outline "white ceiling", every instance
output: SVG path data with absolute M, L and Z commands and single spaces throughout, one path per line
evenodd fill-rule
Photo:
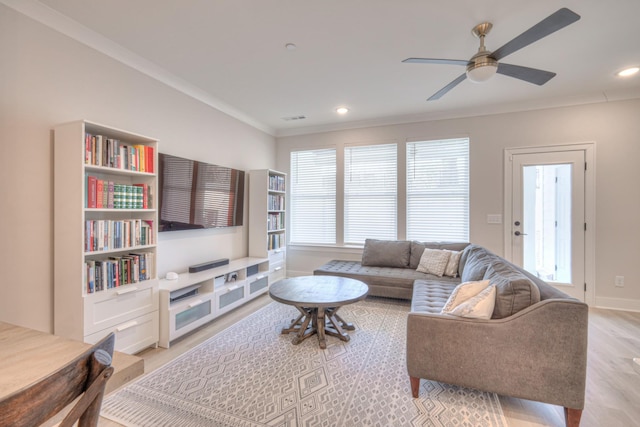
M 75 21 L 93 31 L 76 32 L 78 38 L 97 33 L 130 52 L 128 64 L 151 63 L 168 79 L 178 80 L 219 105 L 221 109 L 275 135 L 283 135 L 358 126 L 465 116 L 640 97 L 640 75 L 623 80 L 613 74 L 623 67 L 640 64 L 640 0 L 539 0 L 450 0 L 446 1 L 405 0 L 175 0 L 41 0 L 32 4 L 48 11 L 47 6 Z M 465 71 L 463 67 L 448 65 L 405 64 L 400 61 L 408 57 L 470 58 L 477 51 L 478 41 L 469 30 L 484 20 L 494 24 L 485 44 L 493 51 L 563 6 L 582 16 L 577 22 L 507 57 L 503 62 L 556 72 L 557 76 L 541 87 L 500 75 L 481 85 L 466 80 L 438 101 L 425 101 L 428 97 Z M 347 116 L 338 116 L 334 109 L 343 105 L 351 108 Z M 305 115 L 305 120 L 283 121 L 283 117 Z M 13 7 L 22 0 L 1 0 Z M 298 48 L 290 52 L 284 46 L 293 42 Z

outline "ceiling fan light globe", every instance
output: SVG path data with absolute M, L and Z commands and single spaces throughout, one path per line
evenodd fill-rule
M 468 67 L 466 74 L 468 79 L 473 82 L 477 83 L 481 83 L 487 81 L 495 75 L 497 71 L 497 64 L 487 63 L 488 64 L 477 65 Z

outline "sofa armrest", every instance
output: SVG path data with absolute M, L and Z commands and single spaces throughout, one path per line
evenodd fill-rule
M 588 318 L 588 306 L 582 302 L 566 299 L 548 299 L 535 304 L 505 319 L 482 320 L 462 318 L 447 315 L 412 312 L 407 317 L 407 369 L 411 377 L 427 379 L 511 396 L 554 404 L 569 408 L 582 409 L 584 404 L 587 352 Z

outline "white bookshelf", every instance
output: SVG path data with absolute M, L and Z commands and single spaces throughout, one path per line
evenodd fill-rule
M 149 346 L 156 345 L 159 339 L 158 284 L 155 262 L 157 258 L 157 235 L 158 217 L 155 203 L 158 193 L 156 176 L 158 145 L 156 139 L 83 120 L 54 127 L 54 334 L 94 344 L 113 330 L 116 334 L 116 350 L 127 353 L 135 353 Z M 118 150 L 111 153 L 113 160 L 126 155 L 131 164 L 143 155 L 134 155 L 136 148 L 152 159 L 146 166 L 136 165 L 135 170 L 122 168 L 116 164 L 105 166 L 86 163 L 87 134 L 103 136 L 103 145 L 107 138 L 119 141 Z M 86 202 L 89 195 L 88 174 L 105 183 L 119 184 L 119 194 L 115 199 L 124 201 L 115 207 L 109 201 L 107 192 L 102 192 L 106 199 L 101 207 L 92 207 Z M 102 289 L 94 282 L 93 288 L 89 287 L 87 263 L 93 264 L 106 264 L 101 270 L 109 273 Z M 134 184 L 144 185 L 147 196 L 146 207 L 141 207 L 133 189 Z M 146 279 L 139 269 L 141 256 L 146 257 Z M 93 221 L 94 239 L 88 239 L 88 221 Z M 146 171 L 150 162 L 154 172 Z M 153 148 L 152 154 L 144 146 Z
M 263 170 L 253 170 L 249 172 L 250 177 L 249 188 L 250 197 L 249 202 L 249 255 L 255 257 L 267 257 L 269 261 L 269 285 L 286 277 L 286 214 L 287 210 L 286 197 L 286 174 L 275 170 L 265 169 Z

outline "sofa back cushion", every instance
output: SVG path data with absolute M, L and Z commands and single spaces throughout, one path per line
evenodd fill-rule
M 496 300 L 492 318 L 497 319 L 508 317 L 540 301 L 540 292 L 535 283 L 519 270 L 507 262 L 503 262 L 501 258 L 494 256 L 489 265 L 484 276 L 485 280 L 489 280 L 491 284 L 496 286 Z
M 410 245 L 411 247 L 410 251 L 411 251 L 410 257 L 409 268 L 416 269 L 420 263 L 421 258 L 425 248 L 434 249 L 445 249 L 453 251 L 462 251 L 470 244 L 465 242 L 425 242 L 411 241 Z
M 409 265 L 411 246 L 410 241 L 391 240 L 393 241 L 370 239 L 366 238 L 362 258 L 361 265 L 366 266 L 393 267 L 407 268 Z
M 463 252 L 459 262 L 460 276 L 462 282 L 478 281 L 483 279 L 491 260 L 495 255 L 490 252 L 482 246 L 470 244 Z

